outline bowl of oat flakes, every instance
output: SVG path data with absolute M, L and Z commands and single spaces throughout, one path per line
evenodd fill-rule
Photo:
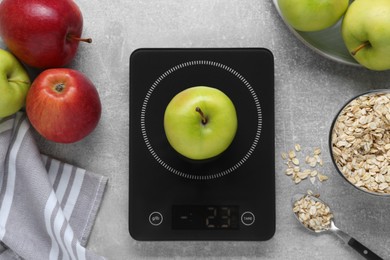
M 339 111 L 332 124 L 329 141 L 331 154 L 332 159 L 341 176 L 351 184 L 358 189 L 371 194 L 385 196 L 390 196 L 390 89 L 385 89 L 381 90 L 374 90 L 360 95 L 352 99 Z

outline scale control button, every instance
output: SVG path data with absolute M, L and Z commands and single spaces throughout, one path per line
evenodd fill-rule
M 163 217 L 161 213 L 159 212 L 152 212 L 149 216 L 149 222 L 154 226 L 159 226 L 163 221 Z
M 248 226 L 252 225 L 255 221 L 255 217 L 253 213 L 249 211 L 244 212 L 241 216 L 241 221 L 244 225 Z

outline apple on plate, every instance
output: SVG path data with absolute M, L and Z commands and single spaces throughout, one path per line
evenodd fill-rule
M 359 0 L 352 3 L 345 14 L 342 25 L 342 37 L 347 48 L 358 63 L 369 69 L 378 71 L 390 69 L 390 1 L 386 0 Z
M 28 90 L 30 86 L 30 79 L 25 69 L 15 56 L 6 50 L 0 49 L 0 117 L 5 117 L 13 114 L 20 110 L 25 104 L 26 97 Z
M 91 81 L 82 73 L 73 69 L 61 68 L 56 69 L 48 69 L 39 74 L 32 84 L 27 96 L 26 103 L 26 109 L 27 115 L 33 127 L 44 137 L 49 140 L 60 143 L 71 143 L 79 141 L 91 133 L 97 125 L 101 115 L 101 102 L 97 90 Z
M 91 42 L 91 39 L 83 39 L 81 36 L 83 25 L 83 18 L 80 10 L 73 0 L 63 0 L 59 1 L 47 0 L 4 0 L 0 2 L 0 35 L 11 52 L 23 62 L 32 67 L 39 68 L 48 68 L 61 67 L 69 63 L 75 55 L 80 41 Z
M 317 31 L 325 29 L 337 23 L 346 11 L 349 4 L 349 0 L 278 0 L 279 8 L 282 14 L 287 23 L 297 30 L 302 31 Z
M 225 151 L 230 145 L 236 135 L 237 127 L 237 118 L 235 106 L 227 95 L 218 89 L 212 87 L 202 86 L 195 86 L 184 90 L 179 93 L 171 100 L 166 108 L 164 116 L 164 130 L 169 143 L 177 152 L 187 158 L 194 160 L 203 160 L 215 157 Z

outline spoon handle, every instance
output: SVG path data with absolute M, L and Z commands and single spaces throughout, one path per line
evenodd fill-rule
M 354 249 L 360 254 L 364 257 L 369 260 L 384 260 L 373 252 L 365 246 L 355 239 L 351 237 L 349 241 L 348 240 L 348 245 L 352 247 Z
M 360 254 L 366 259 L 371 260 L 384 260 L 372 251 L 355 239 L 348 234 L 336 227 L 333 221 L 332 220 L 330 230 L 332 231 L 343 240 L 356 251 Z

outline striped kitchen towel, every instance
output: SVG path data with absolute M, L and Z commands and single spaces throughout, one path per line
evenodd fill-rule
M 11 117 L 0 119 L 0 255 L 0 259 L 37 259 L 41 260 L 50 259 L 104 259 L 85 248 L 89 236 L 99 207 L 102 200 L 107 180 L 105 176 L 99 176 L 85 170 L 40 154 L 34 141 L 30 124 L 25 114 L 20 112 Z

